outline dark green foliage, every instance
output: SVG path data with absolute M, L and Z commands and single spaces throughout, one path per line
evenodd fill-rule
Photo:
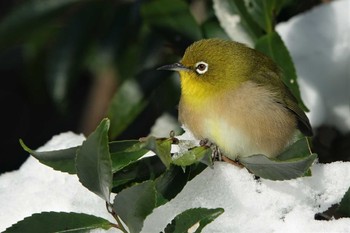
M 111 223 L 105 219 L 90 215 L 81 213 L 50 212 L 43 212 L 41 213 L 35 214 L 20 221 L 14 225 L 6 229 L 5 232 L 8 233 L 12 232 L 14 233 L 23 232 L 32 233 L 63 232 L 86 232 L 90 230 L 101 228 L 107 230 L 113 226 L 113 223 Z
M 81 183 L 87 188 L 102 198 L 107 202 L 109 202 L 112 185 L 112 162 L 108 146 L 108 137 L 109 121 L 108 119 L 104 119 L 94 132 L 84 141 L 81 147 L 77 150 L 76 161 L 76 165 L 77 175 Z
M 214 220 L 225 211 L 221 208 L 214 209 L 196 208 L 195 209 L 191 209 L 187 210 L 180 214 L 175 217 L 170 224 L 167 225 L 164 232 L 167 233 L 184 233 L 189 232 L 190 228 L 192 230 L 191 232 L 199 233 L 205 226 Z
M 349 188 L 342 199 L 338 207 L 337 211 L 341 216 L 350 218 L 350 186 Z
M 71 174 L 75 174 L 76 173 L 75 164 L 75 158 L 78 147 L 74 147 L 66 149 L 59 150 L 46 152 L 42 152 L 34 151 L 27 147 L 21 139 L 20 143 L 23 149 L 29 153 L 34 157 L 40 161 L 42 163 L 53 168 L 53 169 L 57 170 Z
M 160 138 L 150 137 L 139 140 L 119 141 L 108 142 L 109 119 L 104 119 L 92 134 L 80 146 L 67 149 L 48 152 L 38 152 L 30 150 L 21 140 L 22 147 L 43 163 L 63 172 L 77 173 L 80 182 L 89 190 L 104 199 L 109 207 L 113 209 L 112 213 L 120 225 L 112 225 L 123 230 L 119 217 L 125 222 L 131 232 L 140 232 L 146 217 L 156 208 L 166 203 L 172 199 L 183 189 L 187 182 L 193 178 L 207 167 L 200 161 L 210 149 L 201 146 L 184 153 L 184 163 L 177 165 L 171 154 L 171 145 L 179 143 L 179 140 L 173 137 L 167 138 Z M 50 216 L 57 213 L 42 213 L 39 217 L 35 215 L 14 225 L 11 229 L 15 229 L 36 224 L 43 228 L 52 220 Z M 111 205 L 109 199 L 111 191 L 118 193 Z M 147 152 L 154 152 L 153 156 L 141 158 Z M 106 223 L 95 226 L 103 229 Z M 74 231 L 75 225 L 66 227 Z M 87 221 L 85 230 L 91 227 Z M 38 224 L 37 218 L 44 220 Z M 71 169 L 73 163 L 77 169 Z M 191 155 L 189 161 L 187 158 L 189 153 Z M 63 212 L 62 217 L 66 217 Z

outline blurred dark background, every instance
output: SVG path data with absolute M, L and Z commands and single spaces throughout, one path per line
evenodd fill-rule
M 211 1 L 194 0 L 190 1 L 152 1 L 88 0 L 84 1 L 74 0 L 48 0 L 44 1 L 4 0 L 0 2 L 0 97 L 2 112 L 3 135 L 1 139 L 1 149 L 0 173 L 18 169 L 29 155 L 19 145 L 18 141 L 21 137 L 30 148 L 35 149 L 47 142 L 54 135 L 68 131 L 82 133 L 86 136 L 93 131 L 102 118 L 108 116 L 111 120 L 111 139 L 132 139 L 142 137 L 149 133 L 150 128 L 161 114 L 165 112 L 177 117 L 176 105 L 179 97 L 178 79 L 167 72 L 156 71 L 156 67 L 178 60 L 187 46 L 194 41 L 204 37 L 227 37 L 221 28 L 213 12 Z M 284 21 L 325 1 L 301 1 L 286 1 L 284 6 L 276 17 L 276 22 Z M 324 154 L 334 152 L 333 146 L 339 135 L 333 128 L 333 135 L 327 139 L 322 138 L 315 141 L 325 150 Z

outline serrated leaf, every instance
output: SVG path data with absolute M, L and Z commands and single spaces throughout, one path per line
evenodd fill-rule
M 62 172 L 66 172 L 70 174 L 74 174 L 76 173 L 75 162 L 76 152 L 79 147 L 74 147 L 66 149 L 52 151 L 48 151 L 42 152 L 34 151 L 27 147 L 21 139 L 20 143 L 23 149 L 29 153 L 34 157 L 40 161 L 42 163 L 54 169 Z
M 285 45 L 283 41 L 277 32 L 272 32 L 259 38 L 255 45 L 255 48 L 270 57 L 283 71 L 283 81 L 296 98 L 300 106 L 304 111 L 308 111 L 301 98 L 295 69 L 293 62 L 288 50 Z
M 20 138 L 20 144 L 24 150 L 28 152 L 42 163 L 52 168 L 57 171 L 66 172 L 70 174 L 76 174 L 75 161 L 76 157 L 76 153 L 80 146 L 73 147 L 65 149 L 56 150 L 50 151 L 42 151 L 44 152 L 35 151 L 26 146 L 24 142 Z M 141 148 L 141 143 L 137 140 L 129 140 L 127 141 L 115 141 L 109 142 L 109 148 L 111 156 L 112 162 L 112 169 L 114 173 L 121 168 L 129 164 L 133 161 L 138 157 L 140 157 L 148 151 Z M 119 154 L 125 154 L 120 156 Z
M 18 222 L 5 230 L 4 232 L 9 233 L 13 232 L 16 233 L 21 232 L 32 233 L 63 232 L 86 232 L 91 230 L 100 228 L 106 230 L 110 229 L 114 225 L 107 220 L 96 216 L 81 213 L 49 212 L 41 212 L 43 213 L 38 213 L 24 219 Z
M 181 154 L 177 155 L 173 155 L 172 162 L 174 164 L 180 166 L 188 166 L 203 159 L 205 157 L 211 157 L 212 153 L 212 150 L 209 148 L 200 146 L 189 150 Z
M 350 188 L 349 188 L 343 197 L 337 209 L 337 212 L 341 214 L 343 217 L 347 217 L 350 218 Z
M 186 46 L 195 41 L 201 39 L 201 31 L 190 11 L 189 5 L 185 1 L 181 0 L 174 0 L 170 1 L 166 0 L 152 0 L 146 2 L 142 4 L 141 11 L 142 17 L 145 21 L 148 24 L 154 29 L 159 32 L 164 36 L 170 41 L 175 42 L 183 41 Z
M 77 174 L 80 182 L 87 188 L 102 198 L 109 203 L 110 194 L 112 185 L 112 163 L 109 150 L 108 139 L 109 119 L 103 119 L 100 124 L 94 132 L 89 135 L 77 152 L 76 163 Z
M 142 158 L 127 166 L 115 173 L 113 177 L 113 187 L 112 191 L 115 193 L 119 193 L 120 191 L 137 183 L 140 183 L 149 180 L 153 180 L 155 179 L 165 172 L 166 168 L 159 158 L 158 156 L 152 156 L 143 158 Z
M 136 161 L 146 153 L 148 152 L 145 150 L 139 150 L 141 151 L 129 152 L 121 152 L 113 153 L 111 154 L 112 164 L 112 172 L 114 173 L 119 171 L 120 170 Z
M 148 215 L 152 212 L 156 205 L 156 192 L 155 185 L 153 181 L 147 181 L 140 184 L 135 185 L 129 188 L 123 190 L 115 197 L 113 205 L 113 209 L 128 227 L 131 233 L 137 233 L 141 231 L 143 226 L 144 220 Z
M 169 168 L 172 161 L 170 150 L 171 151 L 172 138 L 166 139 L 158 139 L 152 136 L 150 136 L 143 140 L 143 148 L 153 151 L 161 160 L 167 168 Z
M 314 161 L 318 157 L 315 153 L 303 158 L 291 159 L 282 161 L 275 159 L 270 159 L 263 155 L 254 155 L 247 157 L 243 157 L 239 158 L 239 162 L 246 167 L 249 171 L 258 176 L 262 178 L 273 180 L 286 180 L 293 179 L 304 176 Z
M 200 233 L 204 227 L 213 221 L 224 212 L 224 209 L 220 208 L 213 209 L 201 208 L 196 208 L 192 209 L 189 209 L 183 212 L 175 217 L 170 224 L 168 224 L 164 231 L 166 233 L 187 233 L 189 232 Z
M 115 152 L 111 152 L 112 168 L 112 172 L 114 173 L 118 171 L 132 163 L 136 161 L 141 157 L 148 152 L 148 150 L 142 148 L 142 143 L 137 140 L 129 140 L 127 141 L 116 141 L 112 143 L 109 144 L 110 148 L 110 151 L 114 151 Z

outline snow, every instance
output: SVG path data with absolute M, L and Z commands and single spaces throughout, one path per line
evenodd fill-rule
M 326 210 L 334 204 L 339 203 L 346 191 L 350 186 L 350 162 L 336 162 L 329 164 L 314 164 L 312 168 L 313 176 L 286 181 L 272 181 L 263 179 L 257 180 L 246 170 L 227 163 L 216 162 L 213 169 L 208 168 L 187 184 L 182 192 L 170 202 L 158 208 L 146 219 L 143 232 L 160 232 L 172 218 L 182 211 L 193 207 L 224 208 L 225 212 L 213 222 L 206 227 L 203 232 L 350 232 L 350 218 L 328 221 L 318 221 L 313 219 L 315 214 Z M 45 211 L 59 211 L 88 213 L 105 218 L 113 222 L 113 218 L 106 211 L 104 201 L 83 187 L 79 182 L 76 176 L 56 171 L 42 164 L 31 156 L 18 171 L 7 173 L 0 176 L 0 197 L 1 205 L 0 220 L 0 232 L 14 223 L 33 213 Z M 81 135 L 77 135 L 71 132 L 67 132 L 55 136 L 39 150 L 44 151 L 66 148 L 81 144 L 85 138 Z M 184 134 L 181 139 L 186 140 L 191 139 L 191 134 Z
M 1 232 L 14 223 L 32 214 L 47 211 L 54 211 L 77 212 L 92 214 L 106 218 L 113 222 L 113 217 L 106 212 L 105 206 L 105 202 L 96 195 L 90 192 L 85 188 L 81 184 L 76 176 L 56 171 L 40 163 L 33 157 L 29 157 L 19 170 L 0 175 L 0 204 L 1 208 L 0 215 L 0 230 Z M 66 132 L 55 136 L 48 142 L 37 150 L 46 151 L 67 148 L 80 145 L 85 138 L 83 135 L 77 135 L 71 132 Z
M 312 9 L 306 13 L 295 17 L 285 23 L 277 25 L 276 31 L 278 31 L 290 52 L 296 68 L 302 96 L 303 99 L 311 111 L 307 114 L 314 128 L 324 124 L 334 126 L 343 133 L 350 132 L 350 19 L 349 15 L 350 9 L 350 0 L 339 0 Z
M 153 214 L 146 221 L 144 232 L 160 232 L 175 215 L 189 208 L 196 207 L 203 207 L 212 208 L 223 207 L 226 211 L 213 222 L 206 227 L 203 232 L 328 232 L 350 232 L 350 219 L 335 220 L 327 222 L 314 220 L 314 215 L 325 210 L 333 204 L 338 203 L 350 185 L 350 163 L 316 164 L 312 167 L 313 176 L 311 177 L 279 182 L 266 180 L 256 181 L 253 176 L 245 170 L 226 163 L 217 162 L 212 169 L 208 168 L 193 180 L 187 184 L 183 191 L 171 202 L 155 210 Z
M 205 228 L 203 232 L 285 232 L 350 232 L 350 218 L 327 221 L 314 220 L 314 214 L 327 210 L 331 206 L 339 202 L 350 185 L 350 162 L 334 162 L 330 164 L 315 163 L 312 167 L 312 176 L 286 181 L 255 180 L 253 176 L 245 170 L 226 163 L 216 162 L 213 169 L 208 168 L 187 184 L 182 192 L 170 202 L 156 209 L 146 220 L 143 232 L 160 232 L 174 216 L 191 207 L 225 208 L 225 212 Z M 296 65 L 303 98 L 311 111 L 308 114 L 314 127 L 324 124 L 333 124 L 345 133 L 350 130 L 349 87 L 349 24 L 350 0 L 340 0 L 317 7 L 278 26 L 278 30 L 290 51 Z M 0 175 L 0 232 L 16 222 L 33 213 L 48 211 L 82 212 L 99 216 L 114 222 L 112 216 L 106 212 L 104 201 L 81 185 L 76 176 L 56 171 L 40 163 L 31 156 L 18 170 Z M 45 151 L 71 147 L 82 143 L 85 136 L 67 132 L 55 136 L 39 150 Z M 189 139 L 188 135 L 182 139 Z

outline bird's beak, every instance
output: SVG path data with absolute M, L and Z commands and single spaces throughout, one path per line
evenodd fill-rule
M 159 70 L 163 70 L 178 71 L 189 71 L 190 69 L 182 64 L 180 63 L 175 63 L 173 64 L 165 65 L 158 68 L 156 69 Z

